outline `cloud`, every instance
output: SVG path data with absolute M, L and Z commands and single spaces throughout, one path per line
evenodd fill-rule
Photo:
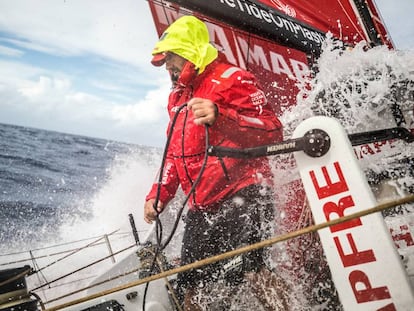
M 169 85 L 168 80 L 161 89 L 153 90 L 148 92 L 146 97 L 144 100 L 129 104 L 128 105 L 116 106 L 112 109 L 112 115 L 115 121 L 116 119 L 120 124 L 132 125 L 137 122 L 149 123 L 158 122 L 161 115 L 165 113 L 166 109 L 166 95 L 169 91 Z
M 22 125 L 48 129 L 71 133 L 155 146 L 160 146 L 164 140 L 165 132 L 164 128 L 168 121 L 165 107 L 169 89 L 167 80 L 159 81 L 160 88 L 149 91 L 142 100 L 136 100 L 120 104 L 92 94 L 79 91 L 73 87 L 73 83 L 70 77 L 33 66 L 26 66 L 20 63 L 0 62 L 0 92 L 0 109 L 2 113 L 0 117 L 0 122 L 8 123 L 12 120 L 19 120 L 11 123 Z M 37 79 L 30 79 L 33 75 Z
M 84 135 L 158 146 L 164 142 L 165 128 L 168 118 L 165 108 L 170 84 L 164 72 L 152 67 L 149 63 L 151 51 L 157 37 L 147 1 L 123 0 L 118 1 L 104 0 L 68 0 L 64 1 L 44 0 L 36 2 L 24 0 L 7 0 L 2 2 L 2 12 L 7 14 L 0 14 L 0 83 L 1 109 L 0 122 L 36 127 Z M 32 12 L 32 14 L 22 14 L 22 12 Z
M 414 20 L 412 17 L 412 13 L 414 9 L 414 5 L 413 1 L 401 0 L 395 0 L 391 1 L 387 0 L 375 0 L 376 3 L 385 22 L 386 26 L 397 49 L 407 50 L 410 49 L 414 49 Z
M 64 1 L 48 0 L 35 1 L 19 0 L 7 0 L 2 2 L 2 12 L 7 14 L 0 14 L 0 23 L 2 31 L 14 34 L 17 38 L 14 43 L 22 47 L 28 48 L 39 51 L 52 51 L 57 54 L 64 55 L 78 55 L 82 53 L 90 53 L 99 55 L 119 61 L 142 66 L 147 64 L 152 47 L 157 39 L 155 28 L 150 17 L 150 12 L 147 1 L 125 0 L 112 1 L 108 0 L 68 0 Z M 22 12 L 32 12 L 29 14 L 22 14 Z M 144 13 L 149 17 L 143 17 Z
M 23 55 L 23 51 L 16 49 L 5 46 L 0 45 L 0 55 L 12 56 L 13 57 L 18 57 L 22 55 Z
M 65 79 L 54 79 L 43 76 L 39 76 L 39 81 L 35 82 L 29 81 L 24 81 L 23 85 L 18 89 L 20 93 L 29 99 L 34 100 L 39 98 L 43 100 L 50 99 L 54 102 L 54 98 L 58 97 L 65 94 L 69 89 L 71 84 L 69 80 Z M 45 97 L 49 95 L 51 97 Z
M 30 65 L 15 61 L 2 61 L 0 58 L 0 85 L 12 87 L 14 85 L 18 85 L 30 77 L 36 76 L 48 73 L 48 70 L 37 66 Z

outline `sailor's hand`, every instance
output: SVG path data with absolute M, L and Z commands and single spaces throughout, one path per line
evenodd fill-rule
M 213 125 L 217 118 L 218 114 L 218 109 L 216 105 L 212 101 L 208 99 L 198 98 L 192 98 L 187 104 L 187 108 L 192 111 L 195 120 L 194 122 L 199 125 L 207 124 L 208 125 Z
M 146 200 L 144 207 L 144 220 L 149 224 L 150 224 L 155 220 L 157 215 L 162 212 L 162 211 L 164 207 L 162 203 L 163 202 L 158 201 L 158 205 L 157 209 L 154 209 L 154 207 L 155 199 L 151 199 L 147 201 Z

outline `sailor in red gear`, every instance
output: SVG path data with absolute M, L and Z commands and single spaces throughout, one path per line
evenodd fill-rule
M 216 62 L 211 63 L 202 74 L 198 75 L 191 63 L 187 62 L 181 75 L 169 98 L 168 108 L 171 119 L 180 105 L 187 102 L 187 107 L 181 110 L 173 128 L 169 127 L 167 131 L 173 131 L 166 162 L 161 190 L 160 201 L 165 205 L 173 198 L 180 184 L 185 194 L 189 192 L 200 171 L 204 158 L 206 142 L 204 123 L 209 125 L 209 140 L 210 145 L 240 148 L 244 148 L 275 143 L 282 139 L 281 127 L 280 123 L 270 108 L 262 91 L 258 88 L 254 77 L 249 73 L 238 68 Z M 241 189 L 253 184 L 268 183 L 271 177 L 267 161 L 261 158 L 251 159 L 237 159 L 209 157 L 203 176 L 191 197 L 189 209 L 214 210 L 219 206 L 219 202 L 231 196 Z M 155 198 L 157 186 L 156 183 L 148 195 L 147 200 Z M 187 81 L 182 81 L 183 74 Z
M 151 224 L 175 195 L 179 186 L 189 198 L 189 210 L 186 216 L 186 225 L 183 240 L 181 264 L 186 264 L 249 244 L 257 242 L 264 237 L 264 223 L 272 221 L 273 207 L 272 175 L 267 158 L 244 159 L 224 158 L 209 156 L 203 168 L 206 151 L 206 126 L 208 131 L 209 145 L 229 147 L 240 149 L 274 143 L 282 140 L 282 127 L 255 78 L 252 74 L 240 68 L 217 61 L 218 51 L 210 44 L 206 25 L 193 16 L 183 16 L 167 28 L 154 49 L 152 63 L 157 66 L 165 65 L 174 85 L 169 97 L 168 110 L 171 121 L 176 115 L 176 121 L 168 126 L 167 133 L 172 132 L 160 185 L 155 182 L 146 198 L 144 209 L 144 220 Z M 223 265 L 213 264 L 205 268 L 180 274 L 178 279 L 181 286 L 187 290 L 187 294 L 212 282 L 218 282 L 223 275 Z M 230 277 L 224 276 L 227 282 L 236 283 L 243 279 L 245 272 L 259 272 L 264 265 L 263 251 L 259 250 L 240 257 L 240 271 Z M 183 109 L 179 109 L 183 104 L 187 104 Z M 203 175 L 197 180 L 201 170 Z M 159 206 L 153 206 L 156 200 Z M 194 191 L 190 192 L 196 182 Z M 187 301 L 186 306 L 193 304 Z

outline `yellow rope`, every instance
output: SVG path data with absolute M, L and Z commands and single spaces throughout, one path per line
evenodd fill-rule
M 266 240 L 211 257 L 189 264 L 172 269 L 116 287 L 65 303 L 47 309 L 44 311 L 53 311 L 91 300 L 97 298 L 126 289 L 143 284 L 190 270 L 194 269 L 242 254 L 248 252 L 270 246 L 274 244 L 325 228 L 357 218 L 369 215 L 390 208 L 408 203 L 414 202 L 414 194 L 406 197 L 381 204 L 371 208 L 348 215 L 343 217 L 307 227 L 285 234 Z M 83 288 L 79 290 L 59 297 L 53 300 L 55 301 L 85 290 Z

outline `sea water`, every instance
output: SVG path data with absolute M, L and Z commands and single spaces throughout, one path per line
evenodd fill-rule
M 0 270 L 27 265 L 40 272 L 28 278 L 29 288 L 34 288 L 52 282 L 36 292 L 41 293 L 44 302 L 72 289 L 78 289 L 80 285 L 71 283 L 75 280 L 84 279 L 83 285 L 87 285 L 94 277 L 124 257 L 128 252 L 122 252 L 82 271 L 75 276 L 54 280 L 130 246 L 135 243 L 129 219 L 129 214 L 133 215 L 140 238 L 146 237 L 149 226 L 143 220 L 143 205 L 146 192 L 152 183 L 160 161 L 161 150 L 155 148 L 128 144 L 106 140 L 4 124 L 0 124 Z

